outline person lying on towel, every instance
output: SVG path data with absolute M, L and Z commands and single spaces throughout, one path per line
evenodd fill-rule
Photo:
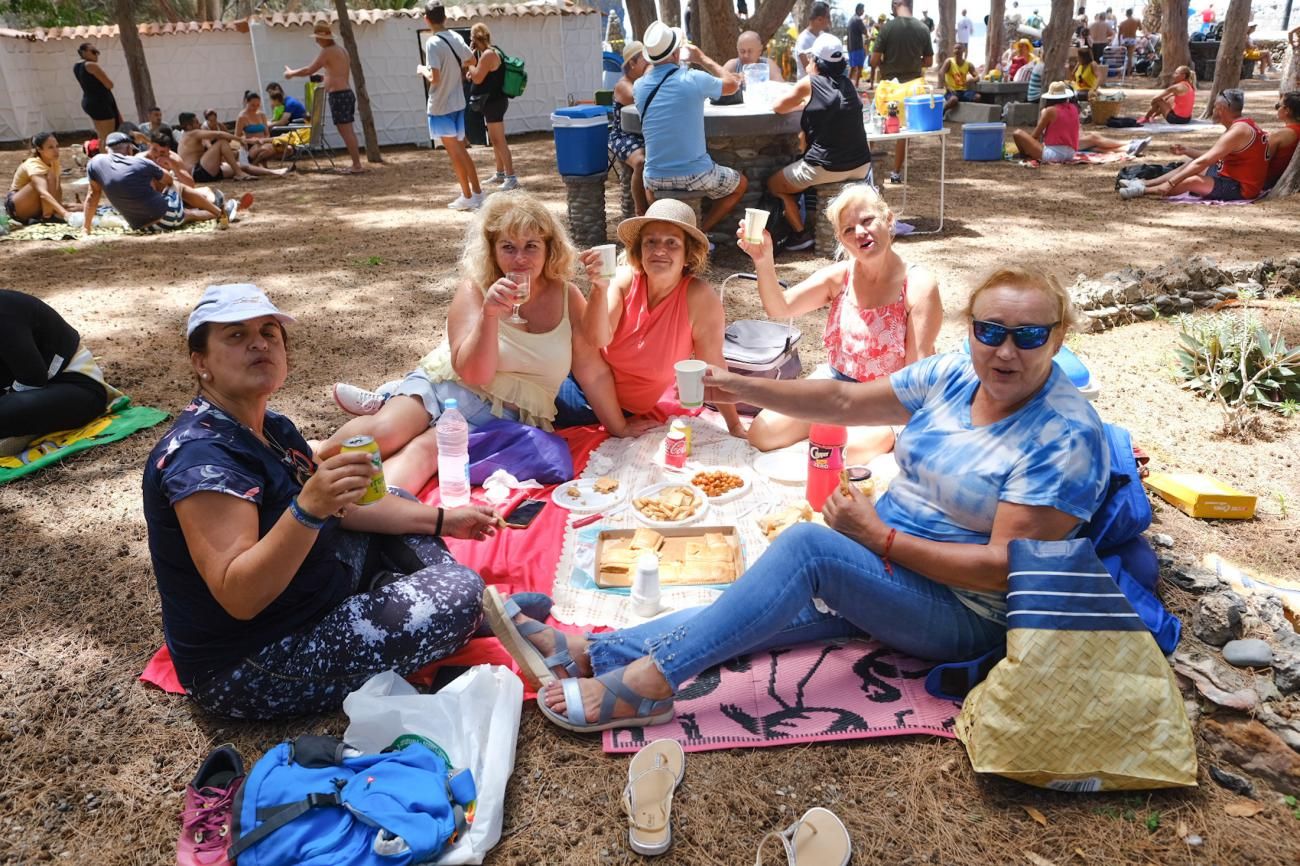
M 673 696 L 690 678 L 723 661 L 774 646 L 868 634 L 900 652 L 928 660 L 953 661 L 977 658 L 1005 640 L 1009 542 L 1016 538 L 1055 540 L 1070 538 L 1101 504 L 1110 476 L 1102 421 L 1052 360 L 1077 316 L 1058 281 L 1035 269 L 1001 268 L 972 291 L 966 310 L 971 353 L 931 356 L 871 382 L 748 379 L 713 367 L 706 376 L 707 399 L 754 403 L 809 421 L 849 426 L 905 425 L 895 448 L 900 473 L 877 503 L 848 484 L 831 495 L 823 509 L 826 526 L 795 522 L 714 604 L 670 614 L 635 627 L 584 636 L 563 634 L 526 618 L 489 588 L 483 600 L 489 621 L 522 667 L 547 675 L 537 701 L 547 719 L 568 730 L 589 731 L 663 723 L 673 716 Z
M 104 413 L 120 393 L 105 383 L 103 374 L 89 349 L 82 344 L 78 331 L 42 300 L 17 291 L 0 290 L 0 456 L 12 456 L 20 453 L 34 440 L 46 434 L 80 428 Z
M 1123 149 L 1136 156 L 1142 152 L 1150 138 L 1137 138 L 1127 144 L 1095 133 L 1081 131 L 1079 107 L 1074 93 L 1064 81 L 1052 82 L 1041 98 L 1044 106 L 1040 112 L 1038 123 L 1032 132 L 1022 129 L 1013 130 L 1013 139 L 1021 156 L 1047 163 L 1066 163 L 1072 161 L 1078 151 L 1113 152 Z
M 430 508 L 397 491 L 359 508 L 375 472 L 369 452 L 339 453 L 317 464 L 293 421 L 267 408 L 288 377 L 286 325 L 293 323 L 254 285 L 209 286 L 188 319 L 187 342 L 199 392 L 149 454 L 143 477 L 143 503 L 151 557 L 161 601 L 164 637 L 180 682 L 195 702 L 214 714 L 239 718 L 266 718 L 338 710 L 345 696 L 375 674 L 392 668 L 403 676 L 461 649 L 480 625 L 483 582 L 477 573 L 455 561 L 439 536 L 479 540 L 494 534 L 498 514 L 487 507 Z

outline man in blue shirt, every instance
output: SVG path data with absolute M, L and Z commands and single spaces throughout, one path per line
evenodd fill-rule
M 273 112 L 272 120 L 276 123 L 303 123 L 308 121 L 308 113 L 304 104 L 294 97 L 286 95 L 281 85 L 276 82 L 272 82 L 266 86 L 266 91 L 271 103 Z M 281 109 L 277 114 L 276 109 Z
M 644 182 L 648 196 L 653 200 L 655 190 L 698 191 L 712 203 L 701 219 L 701 229 L 707 233 L 739 202 L 747 187 L 746 177 L 734 169 L 714 163 L 707 151 L 703 112 L 704 100 L 734 94 L 741 86 L 741 76 L 724 72 L 718 64 L 692 45 L 688 46 L 689 60 L 710 72 L 678 67 L 678 57 L 683 41 L 679 31 L 656 20 L 645 30 L 643 54 L 653 67 L 634 84 L 634 96 L 646 144 Z

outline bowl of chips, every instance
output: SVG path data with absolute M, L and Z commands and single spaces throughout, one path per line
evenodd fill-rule
M 745 473 L 732 467 L 716 467 L 711 469 L 702 469 L 692 474 L 690 481 L 691 485 L 703 492 L 711 503 L 723 503 L 739 498 L 750 490 L 751 482 Z
M 632 511 L 641 522 L 653 527 L 674 527 L 687 525 L 701 518 L 708 511 L 708 501 L 703 492 L 689 485 L 678 482 L 664 482 L 643 488 L 634 494 L 632 500 Z

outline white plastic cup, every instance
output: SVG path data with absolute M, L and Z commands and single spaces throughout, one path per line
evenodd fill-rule
M 630 599 L 634 614 L 647 619 L 657 614 L 661 607 L 661 599 L 658 556 L 651 552 L 645 552 L 639 557 L 631 588 Z
M 766 62 L 746 64 L 742 67 L 742 72 L 746 85 L 747 89 L 752 86 L 764 84 L 770 80 L 770 68 Z
M 761 244 L 766 224 L 770 216 L 769 211 L 748 207 L 745 211 L 745 220 L 744 239 L 751 244 Z
M 680 405 L 685 408 L 701 408 L 704 401 L 704 389 L 703 378 L 707 365 L 703 360 L 689 359 L 677 362 L 674 366 Z
M 593 248 L 600 256 L 600 277 L 607 279 L 611 279 L 616 275 L 617 263 L 617 249 L 615 244 L 605 244 Z

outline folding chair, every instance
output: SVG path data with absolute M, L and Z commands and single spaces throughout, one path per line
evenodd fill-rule
M 325 155 L 329 162 L 331 169 L 335 168 L 331 150 L 327 144 L 324 131 L 323 114 L 326 99 L 322 98 L 323 94 L 319 93 L 311 102 L 308 124 L 299 123 L 277 126 L 273 126 L 270 131 L 277 138 L 283 135 L 286 149 L 282 160 L 294 163 L 304 154 L 311 158 L 317 170 L 321 170 L 322 166 L 317 156 L 317 152 Z

